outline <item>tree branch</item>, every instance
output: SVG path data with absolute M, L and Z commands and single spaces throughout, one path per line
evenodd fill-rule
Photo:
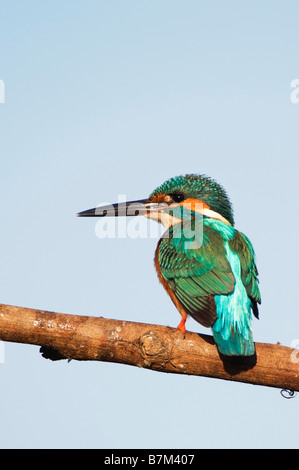
M 255 343 L 256 349 L 256 357 L 248 359 L 242 358 L 229 359 L 219 356 L 214 340 L 211 336 L 188 332 L 183 337 L 180 331 L 170 327 L 87 316 L 70 315 L 0 304 L 0 339 L 4 341 L 40 345 L 45 357 L 57 359 L 66 358 L 80 360 L 93 360 L 120 363 L 151 369 L 156 371 L 194 375 L 237 381 L 295 391 L 299 391 L 299 358 L 296 354 L 296 350 L 276 344 Z M 51 353 L 56 352 L 56 357 Z

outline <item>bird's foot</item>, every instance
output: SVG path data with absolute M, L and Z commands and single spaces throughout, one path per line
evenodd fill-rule
M 177 329 L 179 329 L 183 335 L 185 335 L 186 329 L 185 325 L 186 321 L 186 318 L 188 317 L 184 317 L 184 319 L 182 316 L 182 319 L 180 323 L 177 327 Z

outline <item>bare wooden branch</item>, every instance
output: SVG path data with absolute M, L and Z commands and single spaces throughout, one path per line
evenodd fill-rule
M 256 343 L 256 357 L 248 360 L 242 358 L 231 360 L 220 357 L 213 339 L 211 336 L 188 332 L 183 337 L 180 331 L 170 327 L 87 316 L 70 315 L 0 304 L 0 339 L 4 341 L 40 345 L 46 356 L 55 350 L 57 359 L 66 358 L 81 360 L 93 360 L 126 364 L 162 372 L 186 374 L 237 381 L 289 390 L 299 391 L 299 355 L 294 349 L 275 344 Z

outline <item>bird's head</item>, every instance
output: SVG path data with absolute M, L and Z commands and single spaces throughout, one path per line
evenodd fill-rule
M 175 177 L 166 181 L 149 195 L 149 200 L 153 202 L 172 204 L 177 204 L 183 207 L 194 209 L 195 212 L 199 212 L 206 216 L 219 219 L 229 223 L 230 225 L 234 225 L 233 209 L 230 201 L 224 188 L 214 180 L 204 175 L 190 174 L 182 176 Z

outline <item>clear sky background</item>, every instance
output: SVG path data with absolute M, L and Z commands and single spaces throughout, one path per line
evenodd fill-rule
M 113 0 L 13 0 L 0 0 L 0 78 L 5 84 L 5 103 L 0 103 L 0 194 L 1 216 L 0 247 L 0 302 L 19 306 L 173 326 L 177 326 L 180 316 L 156 278 L 153 257 L 157 239 L 99 239 L 95 234 L 96 219 L 79 219 L 75 214 L 103 202 L 114 202 L 123 193 L 129 200 L 144 198 L 167 178 L 186 173 L 205 173 L 222 183 L 232 199 L 237 227 L 251 239 L 256 250 L 262 296 L 259 321 L 253 320 L 254 341 L 299 345 L 298 272 L 298 211 L 299 105 L 291 101 L 291 81 L 299 77 L 299 2 L 294 1 Z M 91 448 L 298 448 L 299 397 L 286 401 L 276 389 L 198 377 L 164 374 L 128 366 L 95 362 L 52 362 L 42 358 L 36 346 L 5 343 L 5 363 L 0 364 L 0 448 Z M 210 332 L 189 319 L 186 328 L 198 332 Z

